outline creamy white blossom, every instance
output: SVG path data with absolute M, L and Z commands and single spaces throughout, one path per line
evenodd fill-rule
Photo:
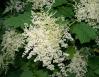
M 69 68 L 65 71 L 72 73 L 73 73 L 77 76 L 75 77 L 85 77 L 85 73 L 87 72 L 87 62 L 84 58 L 84 56 L 80 55 L 79 52 L 76 52 L 72 60 L 71 59 L 71 63 L 67 66 Z
M 24 42 L 22 34 L 18 34 L 15 30 L 11 30 L 9 31 L 5 31 L 5 34 L 3 36 L 3 40 L 1 45 L 3 46 L 2 51 L 6 51 L 10 52 L 11 50 L 11 52 L 16 51 L 18 51 L 18 48 L 22 46 L 23 43 L 24 45 Z
M 33 9 L 41 9 L 45 6 L 49 7 L 53 4 L 55 0 L 28 0 L 28 2 L 32 2 L 33 4 Z
M 24 39 L 22 35 L 22 34 L 17 33 L 15 30 L 8 30 L 10 31 L 5 31 L 5 34 L 3 35 L 2 44 L 1 42 L 2 50 L 1 48 L 2 55 L 1 59 L 0 57 L 1 61 L 0 63 L 2 64 L 2 67 L 4 67 L 8 65 L 9 63 L 13 63 L 13 62 L 15 55 L 15 51 L 18 51 L 18 48 L 22 46 L 23 46 L 24 42 L 24 40 L 22 39 Z
M 64 63 L 59 63 L 58 65 L 60 69 L 60 72 L 54 72 L 56 73 L 52 74 L 52 77 L 56 77 L 54 76 L 61 77 L 67 77 L 70 75 L 67 73 L 71 73 L 75 74 L 75 77 L 85 77 L 85 73 L 87 72 L 87 62 L 84 57 L 85 56 L 83 56 L 77 51 L 74 55 L 74 56 L 71 60 L 70 64 L 66 66 Z
M 77 5 L 77 2 L 75 6 L 76 11 L 75 9 L 76 15 L 76 16 L 79 22 L 80 21 L 85 20 L 85 21 L 90 23 L 88 24 L 92 23 L 91 24 L 99 23 L 99 0 L 80 0 L 80 1 Z
M 18 14 L 21 10 L 22 13 L 24 11 L 25 3 L 20 1 L 16 1 L 15 5 L 14 6 L 14 10 L 15 8 L 17 13 L 18 11 Z
M 18 13 L 21 12 L 23 12 L 26 4 L 23 2 L 19 0 L 8 0 L 11 2 L 7 3 L 7 5 L 3 13 L 5 14 L 6 13 L 11 12 L 12 13 L 14 11 Z
M 24 30 L 24 36 L 27 37 L 27 45 L 25 46 L 25 50 L 22 56 L 23 57 L 27 54 L 29 53 L 30 54 L 26 57 L 29 59 L 33 57 L 31 56 L 37 55 L 35 59 L 34 58 L 34 62 L 40 61 L 43 62 L 43 66 L 46 66 L 48 69 L 53 70 L 55 69 L 53 68 L 55 68 L 53 63 L 62 63 L 68 55 L 69 54 L 65 53 L 62 52 L 59 44 L 62 42 L 59 42 L 63 40 L 63 43 L 61 44 L 65 44 L 64 41 L 64 39 L 61 39 L 64 34 L 63 31 L 64 30 L 63 27 L 60 27 L 62 26 L 56 23 L 56 19 L 51 16 L 53 15 L 47 15 L 49 14 L 42 12 L 44 13 L 37 13 L 36 16 L 34 12 L 32 12 L 33 16 L 32 22 L 33 24 L 29 26 L 29 28 L 26 27 Z M 71 40 L 72 37 L 68 36 L 69 34 L 68 33 L 68 30 L 66 33 L 68 34 L 67 37 L 69 41 L 70 40 Z M 65 39 L 67 38 L 64 35 Z M 67 48 L 67 46 L 64 47 Z

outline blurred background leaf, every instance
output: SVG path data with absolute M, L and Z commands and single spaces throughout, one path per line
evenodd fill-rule
M 30 24 L 31 22 L 31 12 L 29 11 L 25 12 L 23 14 L 19 14 L 18 16 L 12 16 L 8 18 L 5 19 L 4 23 L 6 26 L 10 26 L 16 28 L 20 27 L 24 27 L 24 23 L 26 23 Z
M 90 40 L 95 40 L 97 36 L 97 35 L 94 29 L 87 24 L 82 22 L 80 23 L 74 24 L 72 27 L 72 31 L 71 29 L 72 33 L 76 34 L 76 39 L 79 39 L 81 43 L 86 43 L 92 41 Z

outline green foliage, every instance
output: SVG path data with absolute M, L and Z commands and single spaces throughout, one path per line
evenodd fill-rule
M 72 28 L 72 33 L 76 34 L 76 38 L 80 40 L 81 43 L 85 43 L 90 42 L 90 41 L 95 39 L 97 35 L 94 29 L 87 24 L 86 24 L 82 22 L 80 23 L 74 24 Z
M 13 70 L 15 71 L 10 71 L 7 76 L 8 77 L 20 77 L 20 76 L 22 72 L 21 70 L 15 70 L 17 71 Z
M 20 76 L 21 77 L 33 77 L 33 73 L 29 70 L 24 70 Z
M 37 64 L 32 62 L 32 64 L 30 65 L 31 62 L 27 61 L 26 62 L 22 60 L 22 62 L 20 62 L 21 64 L 20 68 L 17 64 L 16 66 L 18 69 L 13 68 L 13 70 L 11 70 L 7 73 L 7 77 L 49 77 L 49 75 L 48 72 L 42 69 L 39 70 L 39 69 L 36 69 L 37 66 Z M 32 68 L 30 66 L 32 65 L 33 66 Z M 24 63 L 24 64 L 23 63 Z M 22 65 L 23 64 L 23 65 Z M 33 65 L 32 65 L 33 64 Z M 17 66 L 18 66 L 18 67 Z
M 34 74 L 32 71 L 28 70 L 21 71 L 19 70 L 14 71 L 16 70 L 13 71 L 10 71 L 7 76 L 8 77 L 49 77 L 48 73 L 43 71 L 44 70 L 35 70 Z
M 98 77 L 99 73 L 99 56 L 92 56 L 94 57 L 89 57 L 88 62 L 88 68 L 87 77 Z
M 72 7 L 66 6 L 61 6 L 63 7 L 58 7 L 57 9 L 57 13 L 56 14 L 60 16 L 61 15 L 63 15 L 65 17 L 70 17 L 74 16 L 74 13 Z
M 94 70 L 99 69 L 99 56 L 95 56 L 90 58 L 89 57 L 88 63 L 90 68 Z
M 95 72 L 98 76 L 99 75 L 99 68 L 95 70 Z
M 67 50 L 66 50 L 69 55 L 70 53 L 69 58 L 72 59 L 75 53 L 76 52 L 75 47 L 71 46 L 70 47 L 69 46 Z
M 2 38 L 3 37 L 1 37 L 4 31 L 3 19 L 0 19 L 0 42 Z
M 4 22 L 4 23 L 6 26 L 10 26 L 16 28 L 20 27 L 24 27 L 24 23 L 26 23 L 30 24 L 31 22 L 31 12 L 29 11 L 27 12 L 22 13 L 24 14 L 20 14 L 17 16 L 11 16 L 10 18 L 6 18 Z
M 98 77 L 98 75 L 96 75 L 92 69 L 88 69 L 88 74 L 87 72 L 86 77 Z
M 64 16 L 65 17 L 69 17 L 70 18 L 74 16 L 74 13 L 72 4 L 69 4 L 68 1 L 70 0 L 55 0 L 55 2 L 52 6 L 52 7 L 51 11 L 56 13 L 55 16 L 56 17 Z
M 64 3 L 65 5 L 67 1 L 65 0 L 55 0 L 55 4 L 54 2 L 53 7 L 57 7 L 63 5 Z
M 39 71 L 35 71 L 35 77 L 49 77 L 48 73 L 43 71 L 44 70 L 37 70 Z
M 7 76 L 8 77 L 33 77 L 33 73 L 29 70 L 24 70 L 24 71 L 17 69 L 19 70 L 14 71 L 16 70 L 12 71 L 10 71 Z

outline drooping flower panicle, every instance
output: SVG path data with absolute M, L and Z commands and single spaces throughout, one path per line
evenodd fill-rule
M 2 56 L 2 58 L 0 58 L 1 60 L 0 64 L 2 65 L 2 68 L 4 68 L 8 66 L 10 64 L 8 63 L 13 63 L 13 62 L 15 58 L 15 52 L 18 51 L 19 48 L 23 46 L 24 42 L 24 38 L 22 34 L 17 33 L 14 29 L 12 31 L 12 29 L 9 31 L 5 31 L 5 34 L 3 35 L 3 39 L 1 44 L 2 48 L 2 50 L 1 48 L 2 54 L 0 56 Z
M 64 61 L 66 57 L 66 55 L 69 56 L 67 55 L 69 54 L 65 53 L 62 52 L 59 44 L 62 43 L 63 46 L 63 43 L 66 49 L 68 46 L 66 42 L 66 46 L 63 39 L 61 39 L 63 34 L 63 29 L 60 25 L 56 23 L 56 19 L 51 16 L 53 15 L 47 15 L 49 14 L 42 12 L 44 13 L 37 13 L 36 16 L 34 12 L 32 12 L 33 16 L 33 17 L 32 21 L 33 25 L 30 25 L 29 28 L 25 28 L 24 30 L 24 34 L 26 38 L 27 36 L 27 45 L 25 46 L 25 50 L 23 54 L 23 58 L 26 54 L 30 53 L 29 54 L 27 58 L 29 59 L 33 57 L 31 56 L 37 55 L 35 59 L 34 58 L 34 62 L 41 61 L 43 62 L 43 66 L 46 66 L 48 69 L 53 70 L 54 70 L 54 64 L 52 63 L 60 63 Z M 73 38 L 69 36 L 71 35 L 68 36 L 70 37 L 66 37 L 70 40 Z M 69 34 L 68 31 L 67 30 L 67 34 Z

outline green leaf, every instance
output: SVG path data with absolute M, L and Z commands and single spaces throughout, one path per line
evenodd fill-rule
M 72 29 L 72 33 L 76 34 L 77 39 L 79 39 L 81 43 L 85 43 L 90 42 L 90 41 L 95 39 L 97 36 L 97 35 L 94 29 L 87 24 L 83 23 L 83 22 L 79 23 L 78 23 L 74 25 L 73 25 Z
M 55 15 L 53 16 L 57 17 L 64 16 L 65 17 L 69 17 L 70 18 L 74 16 L 74 12 L 72 7 L 68 6 L 63 6 L 59 7 L 55 8 L 57 9 L 53 9 L 49 10 L 53 13 L 55 13 Z
M 57 14 L 58 12 L 61 16 L 62 15 L 66 17 L 70 17 L 74 16 L 73 8 L 68 6 L 69 7 L 65 6 L 61 6 L 63 7 L 58 7 L 57 12 L 58 10 Z
M 52 7 L 56 7 L 61 5 L 66 4 L 67 1 L 65 0 L 55 0 L 55 2 Z
M 86 77 L 99 77 L 99 76 L 96 75 L 93 70 L 88 68 L 87 70 Z
M 33 73 L 29 70 L 25 70 L 20 76 L 21 77 L 33 77 Z
M 38 77 L 49 77 L 48 72 L 46 72 L 42 70 L 39 70 L 35 72 L 35 76 Z
M 13 16 L 9 18 L 6 18 L 4 22 L 4 23 L 6 26 L 10 26 L 15 28 L 20 27 L 24 27 L 24 23 L 26 23 L 30 24 L 31 22 L 31 12 L 29 11 L 27 12 L 22 13 L 24 14 L 20 14 L 17 16 Z
M 20 76 L 22 72 L 21 70 L 15 70 L 17 71 L 13 70 L 15 71 L 10 71 L 7 76 L 8 77 L 20 77 Z
M 99 69 L 99 57 L 97 56 L 93 57 L 89 57 L 88 61 L 88 65 L 91 69 L 96 70 L 98 67 Z
M 95 72 L 98 76 L 99 75 L 99 68 L 95 70 Z
M 75 47 L 71 46 L 69 48 L 68 46 L 67 53 L 71 54 L 69 56 L 70 59 L 72 59 L 75 53 L 76 52 Z

